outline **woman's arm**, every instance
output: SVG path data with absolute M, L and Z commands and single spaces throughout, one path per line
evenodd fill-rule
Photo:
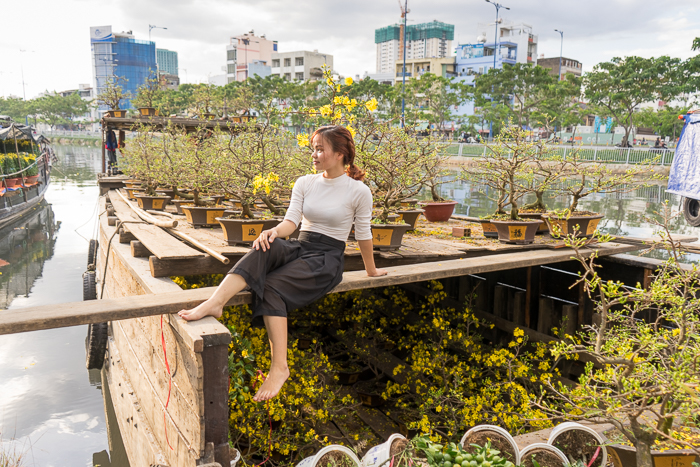
M 253 242 L 253 246 L 257 251 L 261 246 L 264 252 L 265 251 L 270 248 L 269 243 L 273 242 L 276 237 L 287 237 L 295 231 L 297 227 L 292 221 L 286 219 L 272 229 L 262 231 L 258 238 Z
M 358 240 L 357 242 L 360 248 L 361 253 L 367 274 L 371 277 L 375 277 L 387 275 L 388 271 L 381 269 L 376 268 L 374 260 L 373 251 L 373 243 L 371 239 L 369 240 Z

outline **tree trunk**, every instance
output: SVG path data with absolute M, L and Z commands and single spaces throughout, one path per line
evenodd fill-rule
M 441 197 L 437 191 L 436 186 L 437 185 L 431 185 L 431 195 L 434 202 L 442 202 L 447 201 L 442 197 Z
M 256 217 L 255 216 L 252 211 L 250 205 L 245 203 L 241 203 L 242 205 L 242 216 L 250 219 L 254 219 Z
M 546 211 L 547 208 L 544 202 L 543 197 L 544 191 L 535 191 L 536 201 L 523 206 L 522 209 L 525 210 L 535 210 Z
M 197 190 L 193 190 L 193 197 L 194 205 L 197 206 L 202 206 L 202 205 L 199 198 L 199 191 Z
M 183 199 L 192 200 L 194 200 L 194 194 L 190 194 L 179 192 L 177 186 L 173 186 L 173 193 Z
M 282 209 L 276 206 L 268 196 L 261 196 L 261 198 L 271 212 L 276 215 L 282 215 Z
M 657 437 L 657 435 L 649 429 L 640 424 L 638 420 L 633 417 L 630 421 L 630 427 L 636 439 L 634 443 L 636 449 L 637 467 L 653 467 L 653 464 L 651 452 L 651 447 Z

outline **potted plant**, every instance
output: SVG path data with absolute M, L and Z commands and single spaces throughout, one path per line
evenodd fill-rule
M 144 84 L 139 86 L 136 97 L 132 100 L 132 104 L 137 108 L 141 117 L 154 116 L 158 116 L 158 110 L 154 106 L 154 101 L 159 91 L 159 81 L 155 74 L 152 70 L 149 70 L 149 77 L 146 78 Z
M 683 432 L 683 427 L 697 426 L 697 415 L 700 411 L 700 397 L 697 390 L 700 385 L 700 367 L 697 363 L 700 352 L 700 341 L 696 338 L 700 332 L 700 288 L 694 268 L 681 267 L 679 244 L 673 240 L 669 227 L 674 217 L 667 203 L 657 219 L 646 219 L 658 228 L 663 241 L 653 244 L 652 248 L 664 250 L 668 259 L 655 269 L 647 286 L 625 287 L 622 283 L 602 280 L 598 273 L 599 267 L 583 250 L 596 241 L 610 241 L 612 237 L 595 233 L 593 239 L 577 237 L 570 232 L 565 243 L 574 250 L 574 256 L 582 268 L 579 282 L 593 300 L 597 325 L 586 327 L 575 335 L 554 344 L 551 349 L 553 359 L 572 359 L 583 353 L 597 364 L 587 364 L 577 386 L 567 387 L 550 379 L 546 381 L 548 401 L 543 400 L 537 405 L 551 415 L 572 420 L 586 420 L 612 424 L 631 447 L 608 444 L 608 451 L 616 465 L 647 467 L 661 464 L 654 461 L 654 444 L 661 439 L 680 450 L 672 454 L 688 461 L 697 459 L 681 449 L 694 447 Z M 632 457 L 624 455 L 625 451 L 632 451 Z M 664 459 L 664 463 L 671 465 L 672 459 Z
M 21 171 L 19 160 L 17 158 L 17 154 L 13 153 L 8 153 L 2 156 L 2 173 L 8 177 L 4 177 L 4 183 L 7 188 L 12 188 L 19 187 L 22 183 L 22 178 L 14 175 Z
M 475 445 L 471 446 L 472 452 L 468 452 L 461 444 L 451 442 L 445 445 L 436 443 L 430 440 L 429 436 L 422 436 L 413 440 L 416 449 L 424 454 L 429 467 L 447 467 L 461 465 L 466 461 L 467 465 L 477 467 L 515 467 L 515 464 L 504 457 L 502 453 L 495 449 L 488 443 L 482 446 Z
M 564 182 L 557 190 L 571 197 L 568 208 L 558 211 L 549 211 L 542 216 L 548 224 L 551 233 L 553 237 L 565 236 L 576 231 L 578 236 L 591 237 L 595 232 L 603 215 L 595 212 L 580 210 L 580 201 L 584 198 L 593 194 L 621 194 L 630 192 L 644 186 L 650 181 L 661 179 L 661 175 L 654 172 L 651 162 L 632 166 L 619 173 L 613 164 L 599 163 L 593 163 L 583 160 L 578 149 L 568 153 L 566 159 L 561 160 L 555 168 L 561 175 Z
M 603 467 L 607 465 L 607 456 L 606 441 L 603 437 L 590 427 L 574 422 L 565 422 L 556 426 L 552 431 L 548 439 L 547 443 L 559 449 L 567 458 L 572 465 L 578 462 L 582 463 L 585 467 Z
M 457 201 L 444 199 L 439 193 L 437 187 L 442 184 L 447 182 L 447 171 L 441 168 L 440 163 L 444 158 L 440 157 L 437 164 L 429 164 L 424 167 L 424 171 L 431 176 L 426 180 L 424 186 L 430 189 L 431 201 L 419 202 L 424 211 L 424 215 L 429 222 L 444 222 L 448 221 L 454 211 Z M 434 157 L 438 158 L 437 152 Z
M 519 449 L 515 441 L 508 431 L 500 427 L 493 425 L 479 425 L 472 428 L 465 433 L 460 441 L 460 445 L 464 448 L 465 451 L 471 454 L 475 454 L 478 447 L 488 444 L 494 449 L 498 450 L 503 458 L 511 462 L 516 465 L 520 465 L 520 456 Z
M 160 142 L 153 132 L 138 125 L 136 129 L 136 136 L 129 145 L 122 148 L 122 167 L 125 174 L 135 177 L 140 181 L 140 188 L 127 188 L 129 196 L 136 199 L 140 208 L 146 210 L 155 210 L 162 211 L 167 203 L 172 198 L 157 193 L 157 189 L 163 182 L 164 174 L 167 169 L 163 154 L 160 150 Z
M 569 467 L 569 462 L 566 456 L 559 450 L 553 446 L 545 443 L 534 443 L 525 447 L 520 453 L 521 462 L 520 462 L 519 466 L 524 467 Z
M 306 458 L 297 464 L 297 467 L 360 467 L 360 462 L 355 453 L 347 447 L 340 445 L 331 445 L 325 447 L 312 456 Z
M 510 212 L 506 214 L 495 214 L 488 219 L 497 228 L 499 241 L 507 243 L 526 244 L 532 243 L 540 224 L 539 220 L 526 219 L 519 216 L 519 202 L 527 194 L 532 192 L 534 184 L 540 183 L 532 167 L 539 159 L 542 153 L 542 143 L 528 141 L 528 132 L 516 126 L 511 125 L 505 128 L 497 137 L 495 142 L 486 153 L 484 162 L 467 170 L 468 175 L 473 179 L 479 179 L 486 185 L 505 195 L 504 202 L 510 205 Z
M 122 100 L 131 98 L 131 93 L 123 91 L 122 83 L 125 84 L 129 80 L 120 76 L 113 76 L 108 78 L 107 79 L 101 92 L 97 95 L 96 102 L 99 105 L 105 105 L 109 107 L 109 110 L 106 115 L 110 117 L 122 118 L 126 116 L 126 110 L 120 110 L 121 102 Z

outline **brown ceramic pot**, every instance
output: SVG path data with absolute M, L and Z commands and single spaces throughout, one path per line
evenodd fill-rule
M 577 216 L 575 214 L 565 219 L 560 219 L 544 213 L 543 217 L 547 223 L 551 235 L 556 238 L 577 232 L 577 237 L 584 237 L 589 238 L 594 234 L 600 221 L 604 217 L 601 213 L 593 216 Z M 555 234 L 558 226 L 559 235 Z
M 188 221 L 195 227 L 208 227 L 218 225 L 217 217 L 221 217 L 226 209 L 224 206 L 204 207 L 197 207 L 189 205 L 186 205 L 181 207 Z
M 258 237 L 262 231 L 270 229 L 276 226 L 280 223 L 280 219 L 233 219 L 218 217 L 216 219 L 222 227 L 224 235 L 229 245 L 251 245 Z
M 528 244 L 533 243 L 539 225 L 539 221 L 530 221 L 530 222 L 506 220 L 491 220 L 491 222 L 497 229 L 499 240 L 504 243 L 521 244 Z
M 407 224 L 372 224 L 371 227 L 373 245 L 375 249 L 384 250 L 392 250 L 400 248 L 402 243 L 402 237 L 406 231 L 411 230 L 411 226 Z
M 165 207 L 170 199 L 170 196 L 157 196 L 135 195 L 137 201 L 140 208 L 147 211 L 152 210 L 163 211 Z
M 446 202 L 425 202 L 420 204 L 424 211 L 424 215 L 429 222 L 445 222 L 449 220 L 454 211 L 455 205 L 458 203 L 455 201 L 450 201 Z

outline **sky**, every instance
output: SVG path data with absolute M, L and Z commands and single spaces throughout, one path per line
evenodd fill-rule
M 314 50 L 333 55 L 336 71 L 345 76 L 376 72 L 374 30 L 400 21 L 399 0 L 109 0 L 0 0 L 4 21 L 0 33 L 0 96 L 23 96 L 22 80 L 27 100 L 42 92 L 76 89 L 80 83 L 91 84 L 89 27 L 110 25 L 115 32 L 132 30 L 137 39 L 148 39 L 148 24 L 168 28 L 153 29 L 151 36 L 157 47 L 178 51 L 181 82 L 194 83 L 206 82 L 209 76 L 222 74 L 226 57 L 225 48 L 231 37 L 253 30 L 279 42 L 279 51 Z M 560 36 L 554 29 L 564 30 L 563 55 L 583 62 L 584 72 L 592 69 L 595 64 L 625 55 L 690 57 L 693 38 L 700 37 L 700 3 L 696 0 L 505 0 L 499 0 L 511 11 L 500 11 L 505 20 L 528 23 L 539 38 L 538 53 L 550 57 L 559 56 Z M 409 0 L 409 25 L 437 20 L 455 25 L 455 43 L 473 43 L 478 35 L 477 24 L 494 20 L 495 7 L 483 0 Z

